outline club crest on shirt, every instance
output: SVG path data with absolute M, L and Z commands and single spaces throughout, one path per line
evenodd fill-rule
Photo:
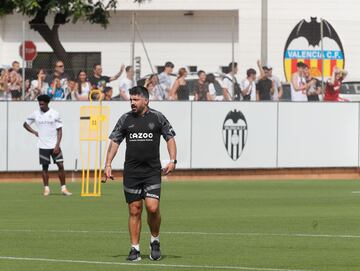
M 155 124 L 151 122 L 148 124 L 149 129 L 152 130 L 155 128 Z
M 241 155 L 246 143 L 247 139 L 248 129 L 247 122 L 243 113 L 235 109 L 235 110 L 229 112 L 226 116 L 224 121 L 222 131 L 223 129 L 223 135 L 224 145 L 226 149 L 228 154 L 233 161 L 236 161 Z

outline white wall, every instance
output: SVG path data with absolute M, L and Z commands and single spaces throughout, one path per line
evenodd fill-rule
M 350 167 L 354 167 L 358 166 L 359 145 L 359 104 L 353 103 L 279 103 L 279 119 L 278 128 L 279 132 L 278 141 L 279 142 L 278 155 L 279 160 L 278 167 L 339 167 L 345 166 Z
M 0 125 L 0 171 L 5 171 L 6 169 L 7 163 L 6 165 L 7 159 L 7 103 L 5 102 L 0 102 L 0 120 L 1 118 Z
M 193 103 L 192 132 L 192 168 L 272 168 L 276 167 L 277 133 L 276 127 L 277 119 L 277 103 L 241 103 L 237 102 L 225 103 L 207 103 Z M 228 113 L 234 110 L 240 111 L 244 114 L 248 127 L 247 141 L 242 154 L 238 160 L 234 161 L 230 158 L 225 148 L 222 129 L 225 118 Z
M 356 103 L 253 103 L 240 102 L 218 103 L 196 102 L 153 102 L 151 107 L 164 113 L 172 124 L 177 134 L 176 139 L 178 147 L 178 168 L 186 169 L 195 168 L 268 168 L 325 167 L 359 167 L 359 142 L 360 138 L 359 125 L 360 118 L 359 113 L 360 105 Z M 23 129 L 22 125 L 27 115 L 37 108 L 37 102 L 9 102 L 9 122 L 4 121 L 0 122 L 0 171 L 5 171 L 7 158 L 9 171 L 18 171 L 39 170 L 38 151 L 36 144 L 37 139 Z M 78 169 L 81 169 L 79 135 L 79 126 L 80 106 L 89 104 L 84 102 L 52 102 L 51 107 L 60 112 L 64 124 L 62 145 L 66 169 L 73 171 L 76 159 L 78 159 Z M 229 155 L 225 147 L 222 129 L 226 115 L 235 109 L 243 113 L 247 122 L 247 140 L 241 156 L 235 162 Z M 112 102 L 103 104 L 110 107 L 110 133 L 121 115 L 129 110 L 129 104 L 125 102 Z M 124 160 L 125 144 L 122 144 L 113 165 L 115 169 L 122 169 Z M 165 161 L 168 157 L 165 141 L 161 145 L 161 159 Z M 0 113 L 7 120 L 6 107 L 6 101 L 0 104 Z M 8 156 L 6 157 L 6 133 L 8 137 Z M 86 147 L 82 153 L 86 157 Z M 94 157 L 94 144 L 93 151 L 91 156 Z

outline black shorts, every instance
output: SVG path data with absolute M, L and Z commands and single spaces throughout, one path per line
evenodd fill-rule
M 123 185 L 126 202 L 129 203 L 147 198 L 152 198 L 160 200 L 161 184 L 161 174 L 148 177 L 132 177 L 124 176 Z
M 53 162 L 56 163 L 61 163 L 64 161 L 62 152 L 60 149 L 60 151 L 57 155 L 53 154 L 54 149 L 39 149 L 39 156 L 40 164 L 43 165 L 49 165 L 51 162 L 50 157 L 52 157 Z

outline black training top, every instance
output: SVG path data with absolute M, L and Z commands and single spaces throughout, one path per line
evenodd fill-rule
M 126 154 L 124 168 L 124 176 L 135 177 L 146 177 L 160 174 L 161 168 L 159 149 L 160 145 L 160 135 L 167 141 L 176 135 L 172 127 L 169 122 L 163 114 L 150 108 L 142 117 L 130 111 L 121 116 L 109 137 L 110 139 L 119 144 L 126 138 Z

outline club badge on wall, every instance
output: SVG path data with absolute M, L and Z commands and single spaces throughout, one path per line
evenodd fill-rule
M 317 19 L 317 17 L 311 17 L 310 23 L 304 19 L 297 24 L 291 32 L 287 40 L 284 50 L 284 68 L 285 76 L 287 81 L 291 81 L 291 76 L 296 70 L 296 64 L 301 61 L 308 65 L 312 76 L 320 78 L 324 72 L 324 78 L 329 78 L 333 71 L 334 67 L 344 69 L 345 59 L 343 45 L 337 33 L 331 24 L 327 21 L 323 19 L 323 55 L 321 49 L 321 23 Z
M 244 149 L 247 139 L 248 131 L 248 127 L 247 122 L 243 113 L 236 110 L 231 111 L 227 114 L 223 123 L 223 137 L 224 145 L 228 154 L 233 161 L 238 160 L 242 153 Z

